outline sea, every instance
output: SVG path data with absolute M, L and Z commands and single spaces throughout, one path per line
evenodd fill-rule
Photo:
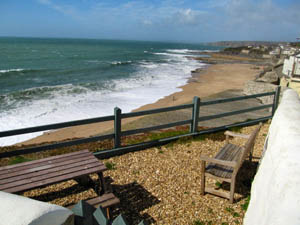
M 206 52 L 218 51 L 220 47 L 196 44 L 157 42 L 112 40 L 78 39 L 30 38 L 12 38 L 1 37 L 0 42 L 0 131 L 4 131 L 68 121 L 112 115 L 115 107 L 121 108 L 123 112 L 129 112 L 143 105 L 155 102 L 161 98 L 182 89 L 178 88 L 186 83 L 191 76 L 191 71 L 206 65 L 187 56 L 204 56 Z M 29 134 L 0 138 L 0 146 L 7 146 L 33 138 L 42 134 L 38 132 Z

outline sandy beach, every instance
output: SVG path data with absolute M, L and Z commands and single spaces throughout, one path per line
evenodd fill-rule
M 187 84 L 181 87 L 181 91 L 172 94 L 161 99 L 154 103 L 145 105 L 132 111 L 138 111 L 184 104 L 192 101 L 193 97 L 197 96 L 201 98 L 209 96 L 221 92 L 232 89 L 239 90 L 243 89 L 245 82 L 252 80 L 262 71 L 263 67 L 251 64 L 235 63 L 229 64 L 220 64 L 210 65 L 204 70 L 200 72 L 194 72 L 192 77 Z M 100 123 L 78 126 L 45 133 L 40 136 L 19 144 L 35 144 L 77 138 L 88 137 L 93 136 L 111 129 L 113 126 L 113 122 L 107 122 L 103 123 Z M 139 118 L 130 118 L 122 121 L 122 125 L 123 125 Z

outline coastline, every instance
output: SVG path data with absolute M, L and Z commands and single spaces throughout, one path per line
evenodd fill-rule
M 228 90 L 241 90 L 246 82 L 254 79 L 263 70 L 263 66 L 254 66 L 253 64 L 239 63 L 231 62 L 233 63 L 221 63 L 209 65 L 209 64 L 203 68 L 197 69 L 195 71 L 191 71 L 192 75 L 185 85 L 179 87 L 181 91 L 173 93 L 170 95 L 164 97 L 153 103 L 147 104 L 132 111 L 134 112 L 139 111 L 185 104 L 191 102 L 194 96 L 198 96 L 201 98 L 216 94 Z M 17 144 L 15 145 L 28 145 L 46 143 L 57 141 L 61 141 L 69 139 L 89 137 L 94 136 L 112 129 L 113 127 L 113 123 L 111 120 L 110 122 L 98 123 L 67 128 L 54 131 L 46 132 L 40 136 Z M 126 124 L 139 119 L 141 117 L 135 117 L 122 120 L 122 126 Z

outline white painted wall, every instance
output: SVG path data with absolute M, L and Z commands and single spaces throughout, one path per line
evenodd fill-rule
M 60 225 L 64 223 L 69 216 L 73 214 L 70 210 L 63 207 L 34 200 L 21 196 L 7 193 L 0 191 L 0 225 Z
M 284 62 L 282 73 L 288 76 L 291 76 L 292 71 L 294 62 L 293 59 L 293 57 L 288 58 L 290 59 L 285 59 Z
M 295 69 L 294 73 L 297 75 L 300 75 L 300 57 L 298 58 L 296 58 L 295 63 Z
M 300 75 L 300 56 L 294 57 L 295 56 L 290 56 L 289 59 L 285 59 L 284 62 L 282 73 L 288 76 L 291 76 L 294 65 L 295 64 L 294 74 L 296 75 Z
M 251 198 L 249 206 L 244 219 L 244 225 L 300 225 L 300 100 L 296 91 L 289 89 L 284 92 L 281 102 L 275 114 L 269 129 L 267 148 L 259 168 L 252 185 L 251 192 Z

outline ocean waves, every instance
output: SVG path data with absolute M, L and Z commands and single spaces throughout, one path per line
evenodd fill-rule
M 20 68 L 18 69 L 14 69 L 0 70 L 0 74 L 3 73 L 17 72 L 19 72 L 25 70 L 25 69 Z
M 191 71 L 202 66 L 201 62 L 190 59 L 186 56 L 193 56 L 206 49 L 201 47 L 195 49 L 191 48 L 177 48 L 171 43 L 172 48 L 165 47 L 168 44 L 158 44 L 154 47 L 152 42 L 146 46 L 138 45 L 131 48 L 132 42 L 129 46 L 121 45 L 124 50 L 116 49 L 113 42 L 109 52 L 106 48 L 94 48 L 88 53 L 84 47 L 78 52 L 61 51 L 66 55 L 65 59 L 50 58 L 49 61 L 35 61 L 33 65 L 21 66 L 11 65 L 11 69 L 0 69 L 0 74 L 2 93 L 0 90 L 0 131 L 8 130 L 89 118 L 103 116 L 112 115 L 115 107 L 121 108 L 123 112 L 129 112 L 146 104 L 152 103 L 172 93 L 180 91 L 179 87 L 185 84 L 191 75 Z M 41 134 L 42 133 L 24 135 L 0 139 L 0 145 L 8 145 L 23 141 Z M 67 55 L 78 55 L 78 57 L 71 58 Z M 51 45 L 51 51 L 49 57 L 55 46 Z M 29 61 L 24 59 L 24 65 Z M 16 76 L 8 76 L 13 74 Z
M 0 76 L 2 76 L 12 74 L 23 74 L 28 73 L 39 72 L 43 70 L 33 69 L 27 69 L 21 68 L 17 68 L 15 69 L 4 69 L 0 70 Z
M 110 64 L 114 66 L 123 65 L 127 65 L 133 63 L 133 62 L 129 60 L 130 61 L 123 61 L 125 62 L 119 61 L 114 61 L 110 63 Z
M 219 50 L 206 50 L 208 49 L 202 50 L 198 50 L 182 49 L 167 49 L 166 51 L 171 53 L 180 54 L 200 54 L 214 52 L 219 52 Z

